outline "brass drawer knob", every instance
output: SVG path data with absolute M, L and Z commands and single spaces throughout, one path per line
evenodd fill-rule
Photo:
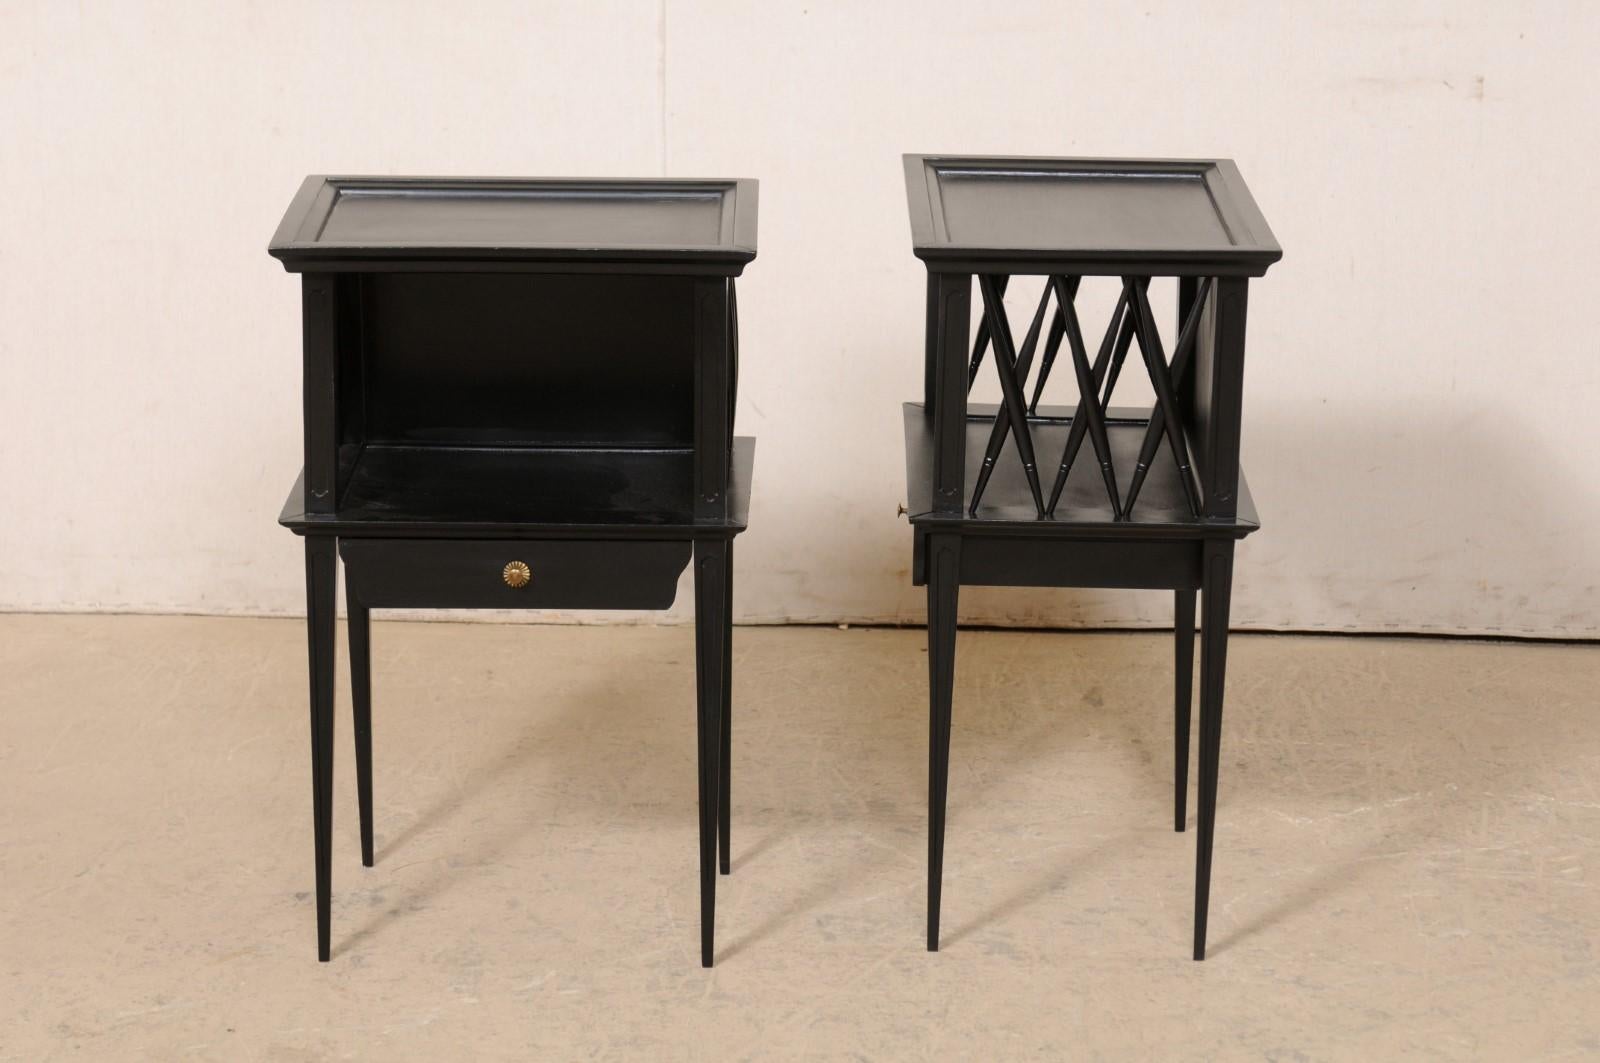
M 529 566 L 521 561 L 511 561 L 504 566 L 502 577 L 505 583 L 512 588 L 519 589 L 531 582 L 532 575 Z

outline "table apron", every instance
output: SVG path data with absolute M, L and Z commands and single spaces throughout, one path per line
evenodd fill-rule
M 1202 539 L 1135 541 L 973 535 L 962 533 L 959 576 L 962 585 L 1067 587 L 1122 589 L 1198 589 L 1201 584 Z M 917 535 L 914 584 L 925 584 L 924 535 Z
M 605 609 L 667 609 L 674 603 L 679 578 L 692 554 L 690 540 L 526 540 L 356 538 L 340 540 L 340 554 L 345 563 L 347 592 L 368 608 Z M 527 581 L 519 587 L 523 572 L 526 568 Z

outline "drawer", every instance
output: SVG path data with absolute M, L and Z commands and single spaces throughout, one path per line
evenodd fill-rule
M 689 541 L 525 540 L 507 541 L 373 538 L 340 540 L 340 553 L 346 564 L 346 590 L 367 607 L 420 608 L 666 609 L 674 602 L 678 580 L 691 557 L 692 545 Z

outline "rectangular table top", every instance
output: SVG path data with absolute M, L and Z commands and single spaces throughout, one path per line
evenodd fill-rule
M 757 182 L 750 180 L 727 180 L 378 177 L 331 177 L 312 175 L 305 180 L 268 248 L 291 272 L 402 269 L 429 262 L 507 268 L 606 263 L 645 272 L 693 272 L 735 275 L 756 255 Z
M 1282 254 L 1232 160 L 1137 160 L 905 155 L 904 166 L 915 253 L 935 272 L 1260 276 Z

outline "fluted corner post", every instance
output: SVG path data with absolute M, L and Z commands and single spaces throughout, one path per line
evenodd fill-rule
M 305 273 L 302 279 L 304 470 L 304 505 L 306 514 L 330 514 L 336 510 L 339 482 L 338 438 L 339 434 L 338 373 L 339 277 L 335 274 Z
M 1203 517 L 1230 521 L 1237 515 L 1248 282 L 1247 278 L 1223 277 L 1215 279 L 1208 322 L 1203 323 L 1195 350 L 1195 362 L 1189 383 L 1197 437 L 1197 461 L 1200 466 Z
M 940 307 L 941 275 L 930 271 L 926 274 L 925 350 L 923 403 L 925 411 L 932 411 L 936 403 L 939 359 L 938 336 L 938 326 Z
M 971 307 L 972 275 L 964 273 L 938 273 L 929 290 L 936 297 L 936 310 L 930 315 L 934 324 L 934 337 L 930 343 L 930 352 L 933 357 L 932 404 L 926 408 L 932 417 L 935 442 L 932 506 L 935 513 L 958 515 L 962 512 L 965 490 L 965 449 L 968 378 L 968 341 Z
M 697 520 L 717 520 L 727 517 L 727 492 L 732 441 L 731 427 L 733 408 L 731 389 L 734 353 L 730 329 L 732 321 L 732 281 L 725 277 L 700 278 L 695 282 L 694 479 L 694 515 Z

